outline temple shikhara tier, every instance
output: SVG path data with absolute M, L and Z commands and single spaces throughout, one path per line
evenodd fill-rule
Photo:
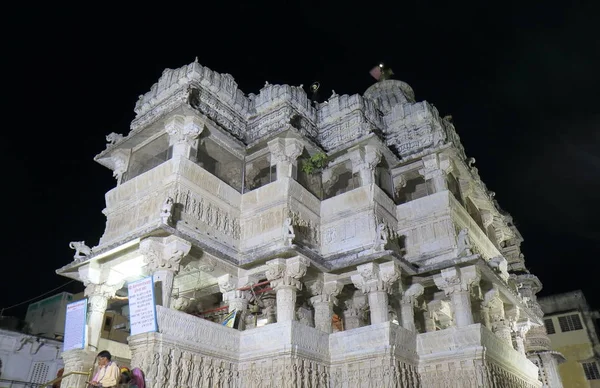
M 301 86 L 267 84 L 256 94 L 243 94 L 231 75 L 218 73 L 195 62 L 174 70 L 168 69 L 135 106 L 136 116 L 127 135 L 110 133 L 107 146 L 94 160 L 112 170 L 117 185 L 106 194 L 106 228 L 96 247 L 74 240 L 75 260 L 57 270 L 58 274 L 83 282 L 88 300 L 86 348 L 64 352 L 65 372 L 89 369 L 98 350 L 108 349 L 115 359 L 144 370 L 149 388 L 205 387 L 562 387 L 557 369 L 563 357 L 551 349 L 535 294 L 542 288 L 540 280 L 526 269 L 520 245 L 523 240 L 512 219 L 482 181 L 473 158 L 466 155 L 450 116 L 442 117 L 431 103 L 416 100 L 412 88 L 402 81 L 382 77 L 361 95 L 333 95 L 323 102 L 313 101 Z M 114 296 L 127 297 L 127 284 L 154 275 L 157 330 L 115 340 L 101 337 Z M 62 386 L 83 387 L 84 376 L 67 377 Z M 231 325 L 222 324 L 229 312 L 236 312 Z

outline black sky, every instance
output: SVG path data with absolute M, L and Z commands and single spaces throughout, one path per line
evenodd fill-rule
M 302 2 L 302 6 L 259 2 L 204 4 L 173 3 L 154 8 L 144 5 L 133 13 L 120 8 L 25 7 L 5 12 L 3 55 L 5 102 L 2 154 L 5 175 L 2 247 L 3 256 L 0 307 L 13 305 L 67 282 L 54 271 L 72 260 L 69 241 L 82 240 L 95 246 L 104 230 L 104 193 L 116 185 L 110 170 L 95 163 L 93 157 L 105 148 L 105 135 L 111 132 L 127 134 L 137 96 L 148 91 L 165 68 L 176 68 L 193 61 L 197 55 L 201 64 L 221 73 L 231 73 L 244 93 L 257 93 L 265 82 L 309 85 L 317 79 L 327 96 L 333 88 L 338 94 L 362 93 L 373 82 L 367 71 L 381 60 L 392 67 L 397 77 L 413 86 L 418 100 L 433 102 L 442 115 L 451 114 L 468 155 L 476 158 L 480 174 L 505 210 L 511 213 L 525 239 L 523 247 L 528 267 L 545 283 L 541 296 L 581 288 L 590 302 L 600 308 L 600 228 L 598 223 L 600 190 L 600 28 L 596 19 L 600 12 L 600 2 L 481 2 L 357 2 Z M 73 283 L 64 290 L 75 292 L 83 288 Z M 16 308 L 5 313 L 22 314 L 24 309 Z

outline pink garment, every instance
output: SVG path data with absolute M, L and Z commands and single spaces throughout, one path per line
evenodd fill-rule
M 143 372 L 138 368 L 134 368 L 131 372 L 132 372 L 132 380 L 138 388 L 145 388 L 145 384 Z

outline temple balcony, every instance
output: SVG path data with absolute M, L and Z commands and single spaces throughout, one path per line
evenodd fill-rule
M 185 158 L 167 159 L 167 161 L 117 186 L 106 194 L 106 208 L 104 212 L 107 218 L 105 233 L 99 241 L 100 250 L 104 247 L 126 241 L 134 236 L 157 229 L 164 223 L 161 217 L 161 209 L 167 197 L 173 197 L 175 204 L 172 215 L 177 221 L 177 228 L 198 236 L 205 236 L 226 246 L 236 249 L 239 243 L 240 227 L 239 223 L 241 195 L 238 191 L 197 164 Z
M 383 223 L 390 234 L 395 234 L 396 216 L 393 202 L 375 183 L 353 189 L 321 202 L 321 254 L 326 257 L 344 253 L 354 250 L 358 251 L 373 248 L 375 244 L 377 224 Z
M 406 259 L 410 262 L 425 265 L 430 265 L 441 261 L 453 259 L 459 255 L 457 241 L 459 231 L 466 228 L 472 245 L 473 253 L 479 253 L 487 260 L 502 255 L 463 206 L 458 202 L 450 191 L 446 190 L 422 197 L 400 205 L 396 207 L 398 223 L 398 235 L 405 235 Z

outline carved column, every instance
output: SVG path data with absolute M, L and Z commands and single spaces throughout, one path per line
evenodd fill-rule
M 314 308 L 314 316 L 315 328 L 326 333 L 332 333 L 333 306 L 338 302 L 336 297 L 340 292 L 342 290 L 343 284 L 337 281 L 331 281 L 327 282 L 321 277 L 307 286 L 313 296 L 309 299 Z
M 352 168 L 353 174 L 358 172 L 361 180 L 361 186 L 371 185 L 374 181 L 374 175 L 375 169 L 381 160 L 381 153 L 373 146 L 357 146 L 348 150 L 352 164 Z
M 367 309 L 367 299 L 365 295 L 360 291 L 356 291 L 351 299 L 345 301 L 345 309 L 343 314 L 344 318 L 344 324 L 345 330 L 349 330 L 360 327 L 364 326 L 366 307 Z
M 489 323 L 491 331 L 508 344 L 512 346 L 511 327 L 505 316 L 504 304 L 497 289 L 493 288 L 486 293 L 482 305 L 482 309 L 485 309 L 489 318 Z
M 198 138 L 203 129 L 203 125 L 199 118 L 194 116 L 189 116 L 175 115 L 167 120 L 165 127 L 166 131 L 169 136 L 169 145 L 172 146 L 172 155 L 173 159 L 178 158 L 190 158 L 192 148 L 196 148 Z
M 159 284 L 160 295 L 157 296 L 157 303 L 167 308 L 170 307 L 174 277 L 179 272 L 181 260 L 191 251 L 191 244 L 184 240 L 174 236 L 164 238 L 159 238 L 151 237 L 141 241 L 139 250 L 144 257 L 144 261 L 146 265 L 146 271 L 153 274 L 155 284 Z
M 420 283 L 415 283 L 410 286 L 404 293 L 401 300 L 401 312 L 402 326 L 406 329 L 415 332 L 416 330 L 414 315 L 414 308 L 417 304 L 417 300 L 424 292 L 424 288 Z
M 90 369 L 94 367 L 94 363 L 95 357 L 98 352 L 96 350 L 92 351 L 80 349 L 76 350 L 70 350 L 62 353 L 61 357 L 64 363 L 64 371 L 63 375 L 66 375 L 71 372 L 84 372 L 89 373 Z M 86 381 L 90 381 L 93 376 L 89 377 L 84 375 L 71 375 L 64 378 L 61 383 L 61 387 L 78 388 L 87 388 Z
M 301 154 L 304 148 L 302 144 L 299 140 L 290 138 L 277 138 L 267 142 L 271 156 L 271 165 L 276 164 L 277 179 L 288 178 L 292 178 L 292 169 L 296 162 L 297 159 Z
M 277 318 L 277 322 L 282 322 L 295 320 L 295 314 L 296 292 L 302 289 L 302 284 L 299 279 L 305 275 L 307 268 L 310 264 L 308 260 L 302 257 L 295 257 L 288 259 L 275 259 L 267 262 L 268 269 L 266 273 L 267 278 L 276 292 Z
M 423 169 L 419 170 L 419 173 L 423 176 L 425 180 L 431 180 L 435 191 L 436 192 L 447 190 L 448 186 L 445 175 L 450 173 L 452 170 L 452 164 L 449 158 L 445 155 L 430 154 L 422 158 L 423 165 Z
M 458 267 L 444 269 L 439 276 L 435 277 L 434 281 L 437 287 L 444 291 L 446 296 L 450 296 L 454 311 L 455 322 L 457 327 L 462 327 L 470 325 L 474 323 L 471 306 L 470 295 L 470 288 L 472 284 L 479 282 L 480 278 L 479 270 L 474 266 L 460 268 Z
M 223 295 L 223 301 L 228 302 L 228 311 L 231 312 L 237 310 L 240 315 L 238 330 L 244 330 L 245 322 L 245 317 L 250 297 L 250 291 L 244 291 L 237 289 L 247 286 L 251 283 L 256 283 L 256 279 L 251 280 L 247 277 L 245 277 L 238 279 L 228 274 L 220 277 L 219 276 L 218 283 L 220 291 Z
M 375 324 L 389 321 L 388 310 L 388 295 L 392 290 L 392 286 L 400 276 L 400 270 L 394 262 L 390 262 L 379 264 L 371 262 L 357 266 L 358 274 L 351 276 L 352 281 L 357 288 L 367 295 L 370 309 L 371 324 Z
M 277 323 L 276 322 L 276 299 L 271 297 L 272 298 L 268 298 L 266 296 L 263 300 L 264 310 L 264 314 L 266 315 L 267 319 L 267 324 Z
M 88 299 L 88 314 L 87 318 L 88 332 L 88 345 L 92 347 L 95 351 L 98 347 L 98 343 L 106 309 L 108 304 L 108 300 L 114 296 L 117 290 L 123 286 L 123 281 L 117 284 L 111 285 L 104 283 L 99 284 L 93 283 L 86 283 L 84 294 Z

